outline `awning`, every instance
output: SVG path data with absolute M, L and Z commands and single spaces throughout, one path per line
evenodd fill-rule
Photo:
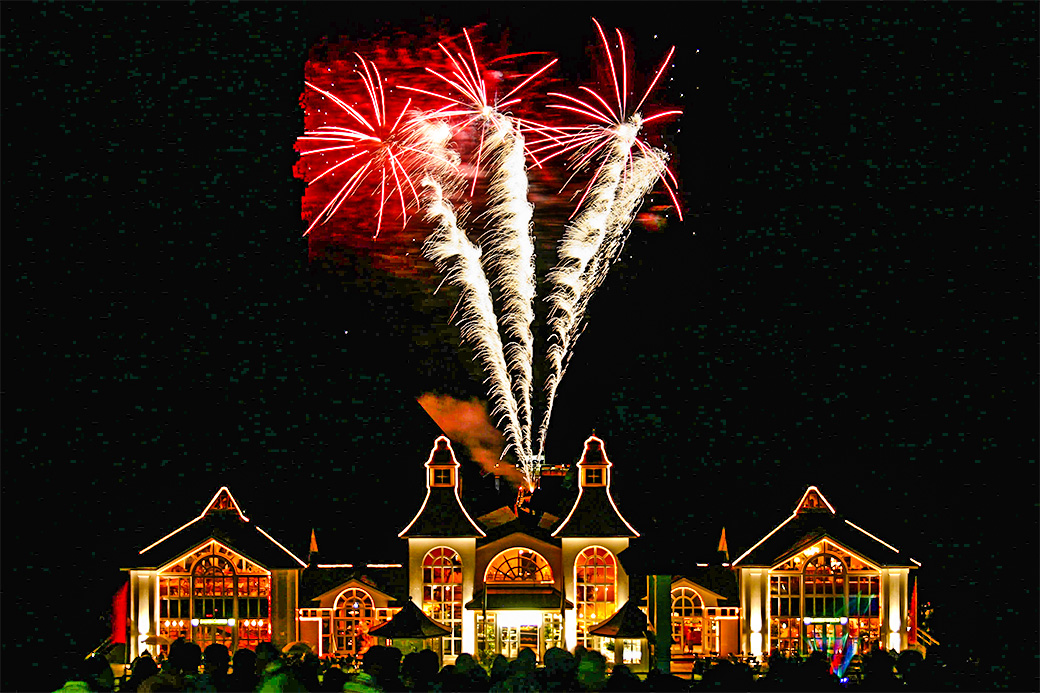
M 473 600 L 465 605 L 466 610 L 483 610 L 485 606 L 485 589 L 487 590 L 486 609 L 491 610 L 530 610 L 559 611 L 562 607 L 568 609 L 575 608 L 572 603 L 564 599 L 560 591 L 551 587 L 533 587 L 513 588 L 491 587 L 475 592 Z
M 613 616 L 589 629 L 588 633 L 593 636 L 616 638 L 648 638 L 647 626 L 648 624 L 646 615 L 640 610 L 635 602 L 627 601 Z

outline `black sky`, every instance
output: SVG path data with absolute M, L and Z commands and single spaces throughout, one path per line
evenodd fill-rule
M 292 144 L 302 130 L 302 67 L 309 47 L 326 35 L 358 39 L 445 23 L 453 31 L 485 21 L 493 34 L 507 28 L 515 49 L 553 51 L 569 79 L 590 78 L 591 16 L 627 31 L 646 70 L 675 43 L 675 68 L 663 94 L 686 110 L 675 131 L 687 220 L 656 231 L 637 228 L 590 309 L 590 320 L 560 391 L 548 452 L 552 462 L 573 462 L 593 428 L 615 463 L 616 497 L 632 524 L 675 542 L 676 550 L 708 551 L 725 524 L 731 548 L 748 546 L 788 515 L 806 485 L 815 483 L 841 512 L 922 562 L 920 596 L 943 604 L 938 636 L 981 648 L 991 634 L 1015 656 L 1034 656 L 1037 642 L 1037 310 L 1036 5 L 558 4 L 385 5 L 384 13 L 350 4 L 62 4 L 6 4 L 3 14 L 3 626 L 4 689 L 36 687 L 17 669 L 96 646 L 107 601 L 137 550 L 194 516 L 220 485 L 228 484 L 251 518 L 301 554 L 312 526 L 336 540 L 343 559 L 388 560 L 401 551 L 396 535 L 422 499 L 419 469 L 438 430 L 414 401 L 422 392 L 484 397 L 479 373 L 447 324 L 451 295 L 432 297 L 423 283 L 390 277 L 357 256 L 332 273 L 307 262 Z

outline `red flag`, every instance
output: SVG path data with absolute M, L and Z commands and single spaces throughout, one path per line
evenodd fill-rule
M 908 644 L 912 646 L 917 644 L 918 618 L 918 607 L 917 580 L 915 579 L 911 598 L 908 633 Z
M 723 527 L 717 551 L 724 553 L 727 561 L 729 560 L 728 547 L 726 539 L 725 528 Z
M 127 643 L 127 630 L 128 592 L 129 582 L 125 582 L 117 591 L 113 596 L 111 621 L 112 633 L 111 641 L 114 643 Z

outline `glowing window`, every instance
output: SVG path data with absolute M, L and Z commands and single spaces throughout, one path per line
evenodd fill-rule
M 693 588 L 680 587 L 672 590 L 671 595 L 673 652 L 689 653 L 700 650 L 703 645 L 703 612 L 704 606 L 703 599 Z
M 441 639 L 442 655 L 459 655 L 462 651 L 462 613 L 463 609 L 462 592 L 462 562 L 456 551 L 446 547 L 439 547 L 428 552 L 423 559 L 422 565 L 423 581 L 423 611 L 434 620 L 450 628 L 452 633 Z
M 604 485 L 604 470 L 601 468 L 584 469 L 585 479 L 585 486 L 600 486 Z
M 368 635 L 369 629 L 375 625 L 375 612 L 373 600 L 367 592 L 361 589 L 353 588 L 343 591 L 334 601 L 333 622 L 333 645 L 337 654 L 355 656 L 362 653 L 374 643 L 374 638 Z
M 613 615 L 616 609 L 616 583 L 617 571 L 616 560 L 610 551 L 601 547 L 588 547 L 578 555 L 575 564 L 575 580 L 577 603 L 577 643 L 589 648 L 593 648 L 592 637 L 588 635 L 588 630 Z
M 433 469 L 433 486 L 454 486 L 453 477 L 453 469 Z
M 486 570 L 485 577 L 485 582 L 515 582 L 549 584 L 553 584 L 553 578 L 550 566 L 540 554 L 530 549 L 520 548 L 505 550 L 493 559 Z

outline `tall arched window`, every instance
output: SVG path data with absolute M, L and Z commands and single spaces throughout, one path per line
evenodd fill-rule
M 334 645 L 336 653 L 342 655 L 361 655 L 370 646 L 368 632 L 373 623 L 375 613 L 373 600 L 366 591 L 356 588 L 351 588 L 343 591 L 334 601 L 333 623 Z
M 535 551 L 524 548 L 514 548 L 501 552 L 490 562 L 485 574 L 485 582 L 518 582 L 542 584 L 553 584 L 553 577 L 551 568 L 545 558 Z
M 428 552 L 422 561 L 423 584 L 423 602 L 422 607 L 425 613 L 435 620 L 451 629 L 451 634 L 442 639 L 443 655 L 459 655 L 462 651 L 462 585 L 463 581 L 462 562 L 458 553 L 448 547 L 439 547 Z
M 195 619 L 202 620 L 235 618 L 235 600 L 237 592 L 234 566 L 226 557 L 215 554 L 210 554 L 198 560 L 192 568 L 191 578 L 194 604 L 193 615 Z M 213 623 L 199 623 L 194 639 L 203 648 L 209 644 L 218 643 L 232 649 L 233 621 L 232 625 Z
M 601 547 L 590 547 L 585 549 L 577 556 L 575 564 L 575 577 L 577 608 L 577 643 L 591 649 L 591 638 L 588 634 L 588 629 L 610 617 L 616 611 L 616 591 L 617 569 L 615 557 L 609 550 Z
M 806 561 L 803 570 L 803 594 L 805 606 L 804 617 L 847 617 L 845 593 L 846 567 L 839 557 L 822 552 Z
M 677 652 L 688 653 L 700 650 L 704 643 L 704 605 L 701 597 L 693 588 L 680 587 L 671 590 L 673 647 Z

